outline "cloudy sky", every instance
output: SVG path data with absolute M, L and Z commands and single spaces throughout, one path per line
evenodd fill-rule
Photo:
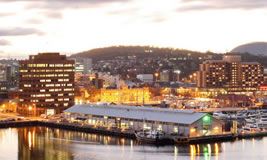
M 35 54 L 39 52 L 50 52 L 55 51 L 67 54 L 75 53 L 93 48 L 117 45 L 148 45 L 164 47 L 182 48 L 200 51 L 226 52 L 239 45 L 245 43 L 259 41 L 267 41 L 267 0 L 0 0 L 0 57 L 25 57 L 30 54 Z

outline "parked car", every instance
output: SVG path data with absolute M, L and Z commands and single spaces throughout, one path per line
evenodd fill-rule
M 16 121 L 16 119 L 14 118 L 8 118 L 7 121 Z
M 18 117 L 17 120 L 18 121 L 24 120 L 26 118 L 22 117 Z

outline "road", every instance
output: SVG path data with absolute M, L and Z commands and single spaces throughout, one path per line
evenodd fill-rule
M 10 118 L 15 118 L 24 117 L 25 119 L 36 120 L 46 120 L 44 118 L 38 117 L 25 117 L 21 115 L 19 115 L 16 113 L 0 113 L 0 120 L 4 120 Z

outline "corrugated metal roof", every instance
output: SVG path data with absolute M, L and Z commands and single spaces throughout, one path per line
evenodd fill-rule
M 95 115 L 113 117 L 121 118 L 125 118 L 141 120 L 158 121 L 162 122 L 166 122 L 182 124 L 191 124 L 205 116 L 207 114 L 191 111 L 178 110 L 168 109 L 155 108 L 147 107 L 125 106 L 118 105 L 92 104 L 84 104 L 80 105 L 76 105 L 64 111 L 64 112 L 75 113 L 84 114 Z

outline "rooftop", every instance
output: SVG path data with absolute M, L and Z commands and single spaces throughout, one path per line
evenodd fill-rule
M 94 115 L 103 116 L 122 118 L 125 118 L 141 120 L 156 121 L 173 123 L 184 124 L 191 124 L 205 116 L 207 114 L 193 111 L 178 110 L 170 109 L 155 108 L 149 107 L 124 106 L 120 105 L 95 104 L 83 104 L 81 105 L 76 105 L 64 111 L 64 112 Z

